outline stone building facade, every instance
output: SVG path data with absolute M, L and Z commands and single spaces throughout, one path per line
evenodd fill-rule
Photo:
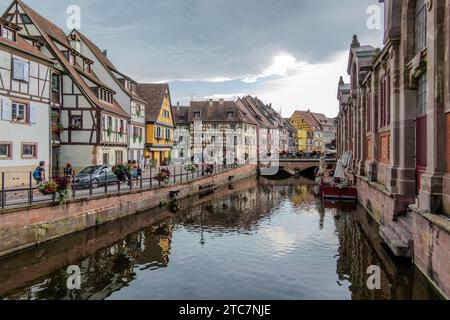
M 351 45 L 347 72 L 350 77 L 350 83 L 346 84 L 341 77 L 338 88 L 338 95 L 340 110 L 337 122 L 338 155 L 348 160 L 347 171 L 357 184 L 361 203 L 370 210 L 381 225 L 380 235 L 397 256 L 414 256 L 414 262 L 436 285 L 446 296 L 450 295 L 450 272 L 448 266 L 448 254 L 450 246 L 450 228 L 447 217 L 450 213 L 450 116 L 450 61 L 448 53 L 450 49 L 450 0 L 408 0 L 402 1 L 384 0 L 385 20 L 384 45 L 382 49 L 376 49 L 371 46 L 362 46 L 355 35 Z

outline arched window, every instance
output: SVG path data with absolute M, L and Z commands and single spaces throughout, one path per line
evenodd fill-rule
M 426 4 L 425 0 L 416 0 L 415 23 L 415 50 L 416 54 L 422 51 L 426 46 L 427 19 L 426 14 Z

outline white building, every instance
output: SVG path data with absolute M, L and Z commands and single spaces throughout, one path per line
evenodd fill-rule
M 192 158 L 191 149 L 190 123 L 189 120 L 189 107 L 176 105 L 178 106 L 172 108 L 173 110 L 175 124 L 176 126 L 174 132 L 174 142 L 173 147 L 171 151 L 172 155 L 171 156 L 172 161 L 176 164 L 185 164 L 191 162 Z
M 116 92 L 115 99 L 122 109 L 126 111 L 130 117 L 130 122 L 127 124 L 129 135 L 128 147 L 129 145 L 128 156 L 128 160 L 139 160 L 144 153 L 145 145 L 145 103 L 141 97 L 140 98 L 136 92 L 137 83 L 129 77 L 120 72 L 108 58 L 106 50 L 102 51 L 86 36 L 75 30 L 70 35 L 72 46 L 76 48 L 83 55 L 94 61 L 92 67 L 97 76 L 107 85 Z M 78 40 L 81 43 L 78 45 Z
M 218 101 L 195 101 L 191 102 L 190 107 L 178 111 L 175 106 L 174 111 L 178 117 L 174 121 L 183 122 L 176 130 L 179 144 L 175 148 L 173 152 L 179 155 L 182 149 L 183 161 L 189 161 L 194 160 L 195 164 L 204 162 L 214 164 L 237 164 L 256 163 L 257 159 L 257 134 L 256 125 L 246 113 L 242 112 L 238 106 L 232 101 L 225 101 L 222 99 Z M 188 138 L 186 128 L 189 128 L 189 140 Z M 185 154 L 185 147 L 190 151 Z M 189 113 L 185 122 L 186 117 L 185 112 Z
M 0 104 L 1 108 L 0 127 L 0 171 L 5 173 L 5 187 L 25 186 L 29 184 L 30 174 L 38 165 L 40 161 L 45 161 L 47 173 L 50 167 L 51 152 L 50 105 L 50 81 L 53 62 L 35 48 L 18 34 L 19 30 L 18 26 L 0 18 Z
M 58 138 L 60 142 L 59 152 L 54 152 L 54 169 L 61 169 L 67 162 L 71 162 L 76 171 L 90 165 L 114 164 L 126 161 L 129 141 L 128 122 L 130 117 L 115 100 L 116 92 L 98 78 L 93 69 L 94 61 L 79 52 L 79 43 L 73 43 L 63 30 L 41 16 L 20 0 L 14 0 L 7 9 L 4 17 L 11 21 L 16 21 L 21 28 L 20 34 L 27 39 L 47 57 L 54 61 L 54 68 L 51 76 L 52 82 L 52 100 L 59 103 L 53 103 L 53 112 L 58 122 Z

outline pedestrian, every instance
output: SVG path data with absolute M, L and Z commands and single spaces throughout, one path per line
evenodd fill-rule
M 73 176 L 73 168 L 70 162 L 67 162 L 67 163 L 64 169 L 64 177 L 68 178 L 70 180 Z
M 37 166 L 33 173 L 33 177 L 36 182 L 37 186 L 38 185 L 42 182 L 45 181 L 45 161 L 40 161 L 39 164 L 38 168 Z
M 136 182 L 135 186 L 139 185 L 138 184 L 138 180 L 139 172 L 138 173 L 139 166 L 136 160 L 134 160 L 132 161 L 131 170 L 132 170 L 131 173 L 133 180 L 134 178 Z
M 128 160 L 127 167 L 127 172 L 128 186 L 130 186 L 131 188 L 132 178 L 132 161 L 130 160 Z
M 145 169 L 145 159 L 144 155 L 141 155 L 140 161 L 139 162 L 139 166 L 141 170 L 141 171 Z

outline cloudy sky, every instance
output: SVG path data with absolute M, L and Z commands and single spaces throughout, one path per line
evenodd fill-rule
M 190 99 L 221 98 L 231 99 L 246 94 L 251 94 L 271 103 L 287 117 L 296 109 L 309 109 L 335 117 L 337 108 L 336 93 L 337 82 L 340 75 L 345 76 L 349 45 L 353 34 L 358 34 L 360 43 L 381 46 L 382 30 L 369 30 L 366 23 L 370 16 L 367 12 L 368 6 L 380 4 L 378 0 L 166 0 L 58 0 L 24 0 L 30 6 L 66 31 L 67 9 L 69 5 L 78 5 L 81 10 L 81 31 L 88 36 L 102 49 L 108 49 L 108 56 L 120 70 L 140 82 L 170 82 L 173 103 L 188 104 Z M 5 10 L 8 1 L 2 1 L 0 9 Z

